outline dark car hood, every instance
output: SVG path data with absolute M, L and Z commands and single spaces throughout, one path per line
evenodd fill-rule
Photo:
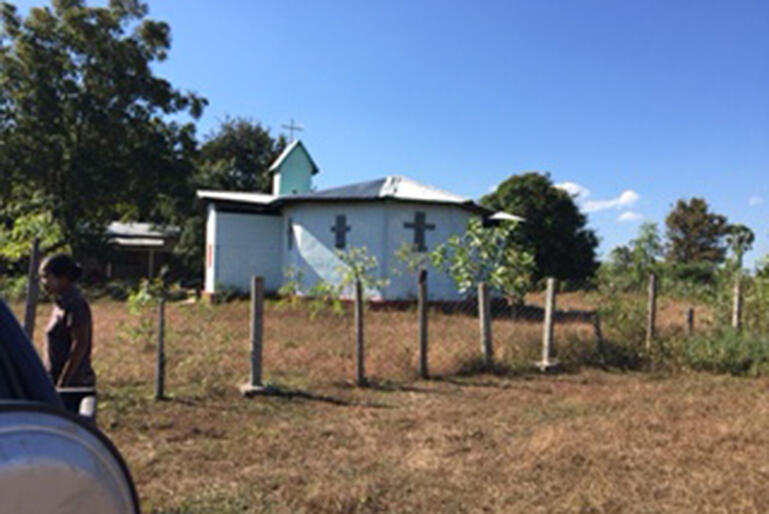
M 44 403 L 52 406 L 61 408 L 62 404 L 42 364 L 38 355 L 12 313 L 5 303 L 0 299 L 0 351 L 4 362 L 9 364 L 23 392 L 25 400 Z

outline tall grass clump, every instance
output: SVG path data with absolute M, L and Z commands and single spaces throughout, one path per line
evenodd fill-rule
M 597 307 L 597 312 L 600 318 L 604 340 L 595 357 L 601 364 L 625 369 L 639 367 L 644 357 L 645 328 L 647 315 L 646 298 L 642 294 L 625 291 L 625 284 L 604 280 L 599 282 L 597 290 L 591 294 L 591 300 Z
M 769 277 L 753 277 L 743 282 L 743 325 L 746 330 L 756 333 L 761 333 L 765 334 L 769 333 Z
M 708 333 L 696 335 L 690 338 L 680 340 L 673 350 L 683 366 L 693 370 L 749 376 L 769 375 L 769 337 L 751 332 L 740 333 L 732 329 L 721 329 Z

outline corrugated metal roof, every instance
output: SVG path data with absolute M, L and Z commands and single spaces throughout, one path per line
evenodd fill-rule
M 388 176 L 383 178 L 309 193 L 279 198 L 282 200 L 294 202 L 304 200 L 354 200 L 377 199 L 392 199 L 431 202 L 465 204 L 471 202 L 468 199 L 418 182 L 403 176 Z
M 491 214 L 492 211 L 464 197 L 450 193 L 403 176 L 388 176 L 383 178 L 307 193 L 295 195 L 275 196 L 257 193 L 200 190 L 196 193 L 198 198 L 209 201 L 248 204 L 274 208 L 290 203 L 313 202 L 348 202 L 384 200 L 388 199 L 413 202 L 452 204 L 486 215 Z M 518 217 L 505 213 L 500 213 L 496 219 L 521 220 Z
M 115 221 L 110 223 L 106 230 L 106 235 L 115 237 L 138 238 L 163 238 L 171 236 L 177 236 L 180 232 L 180 228 L 176 226 L 159 226 L 151 223 L 137 222 L 119 222 Z
M 260 205 L 268 205 L 274 201 L 277 197 L 276 196 L 259 193 L 255 193 L 228 191 L 197 190 L 196 194 L 199 199 L 208 200 L 255 204 Z
M 165 243 L 161 238 L 148 238 L 126 237 L 114 237 L 109 240 L 110 243 L 118 246 L 127 247 L 163 247 Z

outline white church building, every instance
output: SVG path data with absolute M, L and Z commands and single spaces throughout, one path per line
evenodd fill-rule
M 205 292 L 212 295 L 224 289 L 248 290 L 251 275 L 263 276 L 267 291 L 275 292 L 284 284 L 286 270 L 293 269 L 301 279 L 300 290 L 306 292 L 321 279 L 335 284 L 341 280 L 340 262 L 335 252 L 353 247 L 366 247 L 368 255 L 376 256 L 379 276 L 388 279 L 388 285 L 370 293 L 374 299 L 386 301 L 410 299 L 416 296 L 416 278 L 404 272 L 398 273 L 394 269 L 404 270 L 404 265 L 395 256 L 395 251 L 405 243 L 413 244 L 418 251 L 428 251 L 455 234 L 463 234 L 471 217 L 479 217 L 486 220 L 515 219 L 509 215 L 491 211 L 469 200 L 399 176 L 388 176 L 380 179 L 317 191 L 312 188 L 312 177 L 320 171 L 300 140 L 294 140 L 269 169 L 273 174 L 273 195 L 255 193 L 199 190 L 196 195 L 206 206 Z M 450 277 L 439 271 L 428 269 L 428 299 L 435 301 L 459 300 L 461 296 Z

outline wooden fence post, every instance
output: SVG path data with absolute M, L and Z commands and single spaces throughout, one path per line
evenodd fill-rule
M 604 342 L 602 332 L 600 316 L 598 312 L 595 312 L 593 316 L 593 324 L 596 343 L 596 350 L 599 355 L 603 355 L 605 353 Z
M 735 281 L 733 293 L 732 328 L 738 331 L 741 329 L 742 309 L 742 298 L 741 289 L 742 277 L 739 272 Z
M 691 337 L 694 332 L 694 309 L 690 306 L 686 311 L 686 336 Z
M 418 284 L 418 307 L 419 329 L 419 357 L 418 372 L 420 377 L 424 379 L 429 378 L 428 363 L 428 332 L 427 279 L 427 270 L 423 269 L 419 271 Z
M 541 371 L 545 371 L 556 366 L 558 361 L 553 358 L 553 346 L 555 299 L 556 280 L 553 278 L 547 278 L 547 285 L 544 317 L 543 332 L 542 357 L 538 365 Z
M 478 302 L 481 343 L 481 350 L 486 366 L 491 365 L 493 361 L 493 350 L 491 320 L 491 300 L 488 289 L 488 285 L 484 282 L 478 284 Z
M 364 334 L 363 309 L 364 305 L 363 288 L 360 279 L 356 279 L 354 285 L 354 302 L 356 361 L 356 376 L 355 381 L 357 386 L 363 386 L 366 384 L 365 369 Z
M 156 360 L 155 381 L 155 400 L 160 400 L 164 399 L 165 368 L 164 338 L 165 334 L 165 299 L 162 295 L 158 303 L 157 336 Z
M 263 325 L 264 285 L 263 277 L 253 276 L 251 282 L 250 338 L 251 345 L 250 362 L 251 366 L 249 383 L 245 384 L 240 387 L 241 393 L 246 396 L 250 396 L 266 392 L 266 388 L 262 385 L 262 359 Z
M 39 292 L 39 286 L 38 269 L 40 257 L 39 243 L 39 239 L 35 238 L 31 246 L 28 271 L 28 277 L 24 323 L 24 329 L 31 343 L 34 339 L 34 333 Z
M 657 287 L 657 276 L 653 273 L 649 273 L 648 296 L 647 326 L 646 335 L 646 349 L 647 353 L 651 351 L 651 345 L 655 336 L 656 328 L 656 309 Z

